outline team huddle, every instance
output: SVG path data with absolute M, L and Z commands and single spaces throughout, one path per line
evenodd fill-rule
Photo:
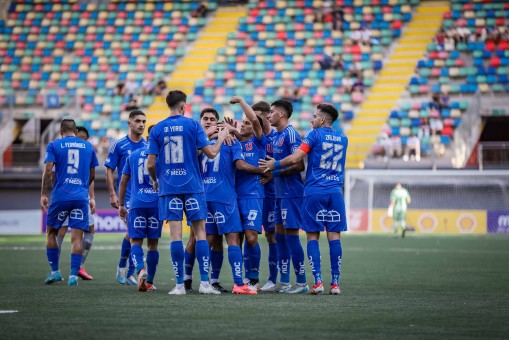
M 129 114 L 129 134 L 113 144 L 105 163 L 110 202 L 128 226 L 128 232 L 123 240 L 116 278 L 120 284 L 138 285 L 138 291 L 153 291 L 159 257 L 158 246 L 164 220 L 170 225 L 170 253 L 176 284 L 169 295 L 184 295 L 192 290 L 193 267 L 197 261 L 200 275 L 199 292 L 203 294 L 220 294 L 227 291 L 219 282 L 223 256 L 223 235 L 227 245 L 227 255 L 234 281 L 232 294 L 255 294 L 266 292 L 323 294 L 324 290 L 322 277 L 319 242 L 320 232 L 326 230 L 329 244 L 331 271 L 330 294 L 340 294 L 340 272 L 342 257 L 341 233 L 347 229 L 342 187 L 348 141 L 343 132 L 331 128 L 339 113 L 332 105 L 318 104 L 311 122 L 313 128 L 302 141 L 297 131 L 288 123 L 293 111 L 292 103 L 282 99 L 272 103 L 260 102 L 250 106 L 240 97 L 231 97 L 230 104 L 242 106 L 245 117 L 240 124 L 227 118 L 221 123 L 217 111 L 212 108 L 203 109 L 198 122 L 184 116 L 187 96 L 182 91 L 170 91 L 165 99 L 170 112 L 169 117 L 149 128 L 148 144 L 143 136 L 146 120 L 143 111 L 135 110 Z M 78 278 L 92 279 L 83 266 L 93 239 L 93 222 L 89 217 L 95 208 L 93 183 L 98 162 L 91 144 L 77 137 L 76 123 L 69 118 L 61 121 L 61 138 L 49 144 L 46 153 L 40 205 L 47 211 L 47 255 L 51 270 L 45 282 L 49 284 L 63 280 L 58 266 L 63 226 L 71 228 L 71 270 L 68 285 L 78 285 Z M 259 271 L 262 257 L 258 236 L 264 232 L 268 243 L 268 263 L 269 275 L 265 284 L 261 287 Z M 307 234 L 307 255 L 314 280 L 311 288 L 307 285 L 304 250 L 299 237 L 300 228 Z M 190 228 L 190 236 L 186 247 L 182 241 L 182 223 L 184 215 Z M 305 170 L 304 159 L 307 155 L 306 182 L 302 181 L 301 172 Z M 291 285 L 290 262 L 295 272 L 295 284 Z M 142 246 L 145 238 L 148 250 L 145 257 Z M 114 173 L 117 169 L 118 177 L 114 184 Z

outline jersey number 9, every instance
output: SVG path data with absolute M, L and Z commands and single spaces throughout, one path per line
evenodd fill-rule
M 68 149 L 68 153 L 67 162 L 68 166 L 67 167 L 67 173 L 70 174 L 76 174 L 78 173 L 79 165 L 79 150 L 77 149 Z

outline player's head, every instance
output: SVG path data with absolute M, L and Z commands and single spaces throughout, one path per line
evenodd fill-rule
M 81 139 L 86 140 L 90 139 L 89 138 L 89 133 L 87 129 L 83 126 L 77 126 L 77 132 L 76 136 Z
M 179 90 L 173 90 L 168 93 L 166 97 L 166 102 L 170 111 L 175 112 L 182 115 L 185 113 L 186 103 L 187 97 L 185 93 Z
M 258 117 L 262 117 L 265 123 L 270 124 L 268 118 L 270 111 L 270 104 L 264 101 L 260 101 L 251 106 L 253 107 L 252 108 L 255 113 Z
M 76 124 L 73 118 L 69 117 L 64 117 L 61 121 L 60 128 L 60 132 L 61 136 L 68 135 L 76 135 L 77 131 Z
M 146 121 L 146 116 L 144 112 L 140 110 L 134 110 L 130 112 L 129 116 L 128 125 L 130 129 L 130 133 L 132 133 L 138 136 L 140 136 L 144 133 Z
M 250 120 L 248 120 L 245 116 L 244 118 L 241 125 L 240 134 L 244 137 L 250 137 L 252 136 L 254 132 L 253 125 Z M 262 129 L 263 131 L 264 123 L 263 118 L 259 116 L 257 116 L 257 118 L 259 122 Z
M 281 120 L 286 121 L 290 118 L 293 112 L 293 107 L 290 101 L 283 99 L 274 101 L 271 105 L 269 116 L 269 121 L 272 126 L 278 126 Z
M 317 128 L 325 126 L 331 126 L 333 122 L 337 120 L 339 114 L 336 108 L 329 104 L 319 104 L 313 115 L 311 122 L 312 128 Z
M 212 126 L 216 126 L 219 120 L 219 116 L 218 111 L 212 108 L 206 108 L 201 111 L 200 116 L 200 122 L 201 126 L 205 129 L 207 129 Z

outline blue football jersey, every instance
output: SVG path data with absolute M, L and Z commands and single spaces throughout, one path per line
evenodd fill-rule
M 119 183 L 120 183 L 122 171 L 131 152 L 138 149 L 145 149 L 147 145 L 146 140 L 142 138 L 142 140 L 138 142 L 134 142 L 126 135 L 115 142 L 111 147 L 108 155 L 105 161 L 105 166 L 113 170 L 113 171 L 118 170 L 117 174 L 116 189 L 118 194 Z M 126 202 L 130 200 L 131 186 L 129 182 L 126 189 Z
M 205 188 L 206 201 L 231 204 L 235 201 L 237 197 L 235 189 L 235 182 L 236 170 L 235 161 L 240 160 L 244 160 L 240 143 L 237 140 L 230 146 L 223 144 L 218 155 L 213 159 L 209 159 L 206 155 L 202 154 L 200 157 L 203 175 L 203 181 Z M 214 140 L 210 143 L 215 144 L 218 140 Z
M 148 156 L 147 149 L 137 149 L 132 152 L 128 158 L 121 174 L 126 174 L 130 176 L 131 195 L 129 205 L 129 209 L 138 208 L 158 208 L 158 194 L 153 187 L 153 183 L 147 169 L 147 158 Z
M 189 118 L 179 115 L 169 117 L 155 125 L 151 131 L 149 139 L 149 154 L 153 154 L 158 155 L 159 163 L 159 168 L 157 176 L 159 183 L 159 196 L 179 194 L 203 193 L 204 189 L 202 177 L 199 165 L 198 154 L 198 150 L 202 149 L 210 144 L 202 127 L 199 123 Z
M 55 202 L 79 200 L 88 200 L 88 192 L 90 181 L 90 169 L 98 166 L 98 161 L 92 145 L 88 142 L 73 136 L 69 136 L 64 138 L 56 140 L 48 144 L 44 162 L 53 162 L 55 177 L 51 200 Z
M 301 142 L 300 136 L 293 126 L 288 125 L 285 129 L 278 133 L 273 142 L 273 152 L 275 160 L 280 160 L 291 154 L 300 146 Z M 289 176 L 280 176 L 274 178 L 276 195 L 276 198 L 282 198 L 303 197 L 303 187 L 304 185 L 300 173 L 297 173 Z
M 302 143 L 309 146 L 308 161 L 305 186 L 304 191 L 304 196 L 313 195 L 342 193 L 341 189 L 344 179 L 344 169 L 345 165 L 348 140 L 342 131 L 338 131 L 328 127 L 324 127 L 309 131 Z
M 270 134 L 266 136 L 267 141 L 266 150 L 266 156 L 274 157 L 273 150 L 273 142 L 277 135 L 277 131 L 273 129 L 274 130 L 271 130 Z M 274 180 L 270 180 L 269 182 L 264 185 L 264 190 L 265 198 L 275 198 L 275 187 Z
M 260 175 L 250 173 L 243 171 L 237 171 L 235 186 L 238 198 L 265 198 L 264 189 L 264 185 L 260 183 Z M 265 159 L 267 143 L 266 137 L 262 134 L 260 139 L 253 135 L 253 137 L 248 140 L 241 143 L 243 155 L 248 164 L 258 167 L 258 161 L 261 159 Z

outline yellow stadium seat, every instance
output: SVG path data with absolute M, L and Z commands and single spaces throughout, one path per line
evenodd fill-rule
M 244 63 L 238 63 L 236 67 L 237 71 L 245 71 L 246 67 L 246 64 Z
M 52 65 L 50 64 L 44 64 L 42 67 L 42 71 L 45 72 L 51 72 L 52 70 Z
M 56 56 L 61 56 L 65 55 L 65 51 L 62 49 L 56 49 L 53 51 L 53 55 Z
M 276 32 L 285 31 L 286 29 L 286 25 L 281 23 L 279 23 L 275 25 L 275 30 Z
M 173 4 L 169 2 L 165 2 L 167 3 L 164 3 L 164 11 L 171 11 L 173 8 Z
M 66 11 L 62 13 L 62 19 L 71 19 L 72 13 L 70 11 Z
M 163 22 L 161 18 L 155 18 L 154 20 L 153 18 L 152 25 L 153 26 L 162 26 Z M 161 30 L 162 32 L 162 29 Z
M 259 40 L 266 40 L 268 37 L 268 35 L 266 31 L 261 31 L 263 32 L 259 32 L 258 37 Z
M 273 17 L 271 16 L 264 16 L 262 20 L 263 23 L 265 24 L 269 24 L 273 23 Z
M 88 72 L 89 68 L 89 64 L 82 64 L 84 63 L 80 64 L 78 70 L 79 68 L 79 72 Z
M 132 3 L 127 3 L 126 7 L 126 11 L 135 11 L 136 9 L 136 4 Z

